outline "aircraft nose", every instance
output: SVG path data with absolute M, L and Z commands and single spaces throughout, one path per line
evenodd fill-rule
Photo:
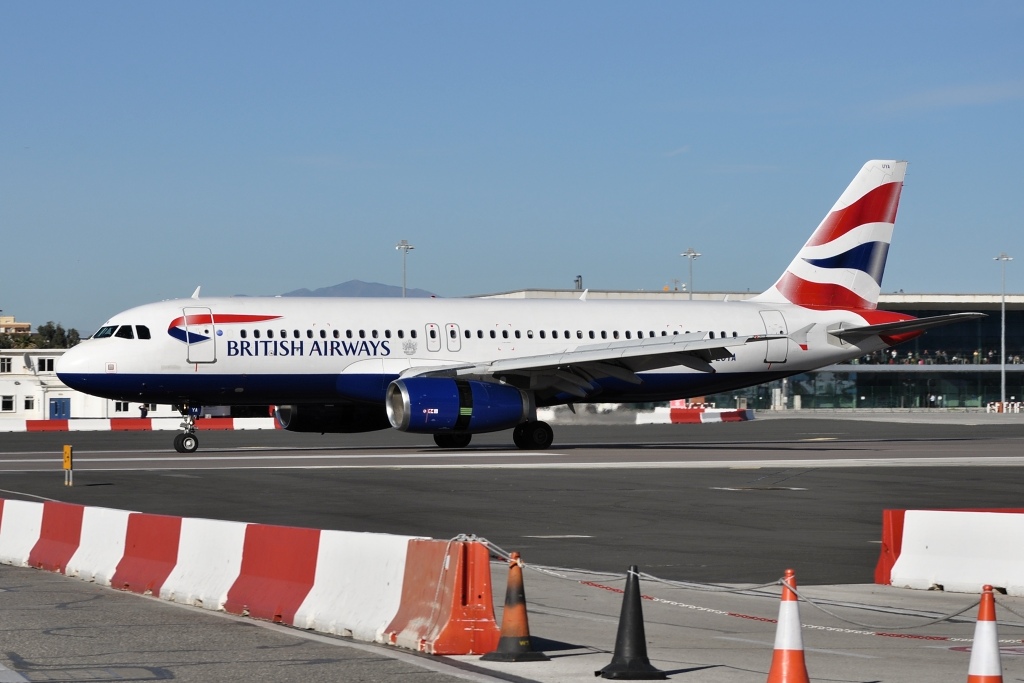
M 86 391 L 89 384 L 87 376 L 104 373 L 103 361 L 97 359 L 85 343 L 71 348 L 58 358 L 55 364 L 55 370 L 58 377 L 64 384 L 71 388 L 82 391 Z

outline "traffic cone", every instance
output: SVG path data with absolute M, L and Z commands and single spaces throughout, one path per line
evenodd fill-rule
M 667 676 L 652 665 L 648 659 L 639 585 L 639 574 L 637 566 L 630 566 L 627 576 L 613 658 L 609 665 L 594 674 L 607 679 L 630 680 L 666 680 Z
M 533 650 L 529 629 L 521 560 L 518 552 L 512 552 L 510 558 L 510 566 L 499 641 L 496 650 L 483 655 L 480 659 L 488 661 L 516 662 L 533 661 L 547 661 L 551 659 L 543 653 Z
M 1002 683 L 1003 680 L 998 641 L 993 590 L 991 585 L 985 585 L 983 588 L 972 646 L 968 675 L 968 683 Z
M 805 661 L 797 596 L 794 591 L 797 586 L 793 569 L 787 569 L 784 575 L 773 657 L 767 683 L 810 683 Z

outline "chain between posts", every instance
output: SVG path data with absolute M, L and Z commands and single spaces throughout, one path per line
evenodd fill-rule
M 790 587 L 799 599 L 815 609 L 840 621 L 869 631 L 848 628 L 821 626 L 802 624 L 805 629 L 873 636 L 932 640 L 948 642 L 971 642 L 973 638 L 960 638 L 945 636 L 918 635 L 894 632 L 921 628 L 949 621 L 977 607 L 980 601 L 976 600 L 958 610 L 909 625 L 894 626 L 869 624 L 843 617 L 828 609 L 820 602 L 800 593 L 798 589 Z M 695 582 L 664 579 L 647 573 L 639 573 L 640 577 L 644 580 L 686 590 L 710 593 L 745 594 L 758 597 L 775 597 L 764 589 L 783 584 L 782 578 L 768 583 L 748 586 L 740 588 Z M 626 580 L 626 572 L 599 572 L 577 568 L 552 567 L 524 563 L 520 557 L 519 566 L 543 574 L 593 587 L 616 592 L 620 589 L 572 576 L 581 574 L 606 580 Z M 777 619 L 760 617 L 684 603 L 643 594 L 644 599 L 661 604 L 725 616 L 763 621 L 775 623 Z M 451 540 L 478 542 L 485 546 L 492 555 L 511 562 L 511 553 L 486 539 L 475 535 L 460 534 Z M 999 602 L 999 606 L 1024 620 L 1024 616 L 1005 604 Z M 1022 643 L 1021 639 L 1008 639 L 997 641 L 1003 643 Z M 850 605 L 851 609 L 875 607 Z M 1002 623 L 1007 626 L 1020 627 L 1024 625 Z

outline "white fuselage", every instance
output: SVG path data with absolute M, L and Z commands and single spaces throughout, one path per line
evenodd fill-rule
M 104 338 L 94 338 L 66 352 L 57 370 L 69 385 L 100 396 L 157 403 L 248 404 L 346 400 L 382 402 L 389 383 L 409 371 L 579 351 L 601 345 L 651 343 L 662 337 L 684 335 L 714 339 L 773 335 L 773 339 L 728 347 L 733 357 L 712 362 L 714 373 L 677 365 L 639 372 L 640 384 L 604 378 L 598 391 L 582 400 L 623 402 L 689 397 L 751 385 L 849 359 L 886 346 L 877 336 L 853 345 L 830 336 L 827 329 L 865 324 L 865 318 L 846 310 L 819 311 L 794 305 L 745 302 L 683 302 L 552 300 L 247 298 L 246 297 L 173 300 L 141 306 L 113 316 L 103 329 L 118 328 Z M 537 398 L 540 405 L 581 401 L 572 395 L 550 392 Z M 148 329 L 150 339 L 140 339 L 139 326 Z M 130 339 L 121 327 L 132 326 Z

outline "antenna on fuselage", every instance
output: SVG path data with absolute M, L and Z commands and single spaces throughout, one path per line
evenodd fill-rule
M 195 289 L 195 290 L 191 296 L 192 299 L 199 299 L 200 295 L 201 285 Z

